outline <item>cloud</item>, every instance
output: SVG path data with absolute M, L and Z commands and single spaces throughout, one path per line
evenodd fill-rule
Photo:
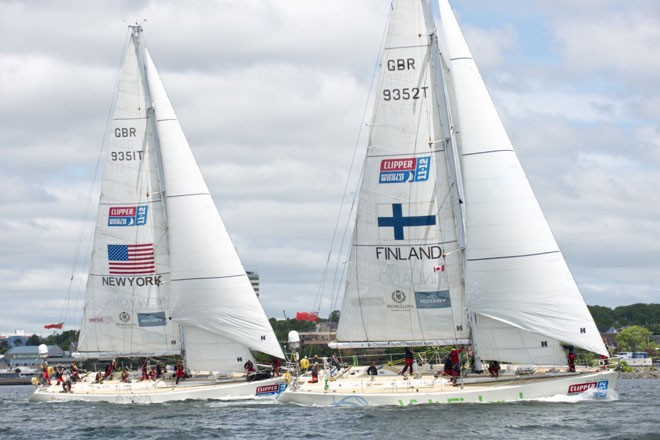
M 318 294 L 333 237 L 345 237 L 351 230 L 345 219 L 337 220 L 345 187 L 349 204 L 366 139 L 365 115 L 389 6 L 380 0 L 294 1 L 82 1 L 49 2 L 0 2 L 0 52 L 0 151 L 2 155 L 0 245 L 5 251 L 0 260 L 6 311 L 0 318 L 0 330 L 40 331 L 43 323 L 60 321 L 68 309 L 79 308 L 89 244 L 78 236 L 88 237 L 95 217 L 97 164 L 128 24 L 143 20 L 148 45 L 200 166 L 245 266 L 261 273 L 261 300 L 270 317 L 321 306 L 322 316 L 338 306 L 334 262 L 344 262 L 345 255 L 333 255 L 324 297 Z M 660 94 L 655 85 L 660 74 L 660 5 L 649 0 L 626 4 L 612 0 L 557 3 L 478 0 L 453 4 L 469 43 L 550 224 L 589 303 L 613 306 L 637 302 L 660 302 L 654 256 L 658 254 L 658 197 L 655 188 L 660 178 L 660 131 L 657 120 Z M 72 272 L 76 289 L 68 289 Z

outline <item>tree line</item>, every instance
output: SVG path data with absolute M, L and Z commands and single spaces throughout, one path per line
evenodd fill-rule
M 612 309 L 604 306 L 588 306 L 589 311 L 593 317 L 600 332 L 603 333 L 613 327 L 617 329 L 634 325 L 643 327 L 647 329 L 653 334 L 660 334 L 660 304 L 647 304 L 640 303 L 624 306 L 619 306 Z
M 630 326 L 639 326 L 648 330 L 653 334 L 660 334 L 660 304 L 646 304 L 641 303 L 611 308 L 596 305 L 587 307 L 593 317 L 600 332 L 605 332 L 612 327 L 619 329 Z M 302 332 L 314 332 L 317 323 L 287 318 L 281 321 L 271 317 L 270 321 L 279 341 L 283 342 L 287 340 L 288 332 L 293 329 Z M 30 346 L 43 344 L 52 345 L 57 345 L 66 351 L 70 349 L 71 343 L 77 341 L 78 331 L 70 330 L 59 333 L 55 333 L 46 337 L 41 337 L 35 334 L 30 337 L 26 344 Z M 339 322 L 339 311 L 335 310 L 325 319 L 319 317 L 318 322 Z M 8 349 L 6 341 L 0 341 L 0 355 Z M 322 347 L 317 347 L 318 350 L 324 351 Z

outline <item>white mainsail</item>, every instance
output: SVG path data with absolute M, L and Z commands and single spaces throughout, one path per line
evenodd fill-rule
M 93 241 L 93 255 L 86 289 L 85 306 L 77 349 L 82 357 L 147 356 L 174 354 L 181 353 L 179 326 L 166 319 L 163 298 L 168 283 L 170 268 L 168 239 L 158 166 L 157 139 L 152 131 L 145 102 L 149 93 L 140 70 L 138 37 L 132 32 L 123 57 L 111 118 L 105 138 L 106 155 L 97 220 Z
M 84 357 L 99 353 L 109 356 L 143 356 L 184 353 L 188 368 L 194 370 L 244 372 L 243 363 L 252 357 L 250 350 L 256 350 L 280 358 L 284 356 L 264 311 L 253 289 L 221 219 L 151 58 L 143 46 L 140 26 L 134 26 L 124 58 L 108 139 L 108 153 L 102 186 L 101 204 L 94 242 L 95 249 L 86 298 L 86 307 L 79 348 Z M 134 220 L 108 219 L 108 213 L 119 212 L 127 216 L 135 210 Z M 114 226 L 115 221 L 129 223 Z
M 438 52 L 431 17 L 426 15 L 423 2 L 395 3 L 388 25 L 389 29 L 381 61 L 381 73 L 360 191 L 346 286 L 337 335 L 337 347 L 404 345 L 442 345 L 466 342 L 469 335 L 463 290 L 461 255 L 454 214 L 457 204 L 456 191 L 448 172 L 449 160 L 445 140 L 448 129 L 439 124 L 444 105 L 439 105 L 438 97 L 444 95 L 442 85 L 437 89 L 433 79 L 439 74 L 433 67 Z

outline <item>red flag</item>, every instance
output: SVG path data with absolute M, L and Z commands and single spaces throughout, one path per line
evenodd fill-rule
M 296 315 L 296 320 L 302 321 L 317 322 L 318 320 L 318 312 L 297 312 Z
M 63 327 L 63 322 L 59 322 L 61 323 L 54 324 L 50 324 L 44 325 L 44 328 L 47 329 L 62 329 Z
M 440 266 L 435 266 L 434 268 L 434 272 L 444 272 L 445 268 L 445 266 L 443 265 L 438 265 Z

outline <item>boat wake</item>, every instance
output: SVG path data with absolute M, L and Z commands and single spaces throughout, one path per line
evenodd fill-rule
M 619 397 L 615 390 L 608 390 L 607 395 L 603 396 L 601 392 L 596 389 L 592 389 L 582 393 L 574 395 L 557 395 L 545 398 L 531 399 L 532 400 L 541 402 L 564 403 L 576 403 L 592 401 L 603 402 L 618 401 Z

